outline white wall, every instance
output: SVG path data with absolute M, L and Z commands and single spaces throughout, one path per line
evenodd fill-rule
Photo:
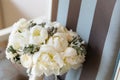
M 3 11 L 1 12 L 3 12 L 3 16 L 4 26 L 6 27 L 11 25 L 16 21 L 21 18 L 24 18 L 29 19 L 38 17 L 43 16 L 49 19 L 50 19 L 51 11 L 51 1 L 53 0 L 1 0 Z

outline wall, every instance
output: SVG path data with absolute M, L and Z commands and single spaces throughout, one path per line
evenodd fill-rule
M 1 0 L 2 6 L 3 19 L 2 19 L 4 23 L 4 27 L 10 26 L 11 25 L 16 21 L 21 18 L 24 18 L 29 19 L 38 17 L 43 16 L 49 19 L 50 19 L 51 11 L 51 1 L 53 0 Z
M 0 0 L 0 29 L 3 28 L 3 19 L 2 21 L 3 17 L 2 14 L 3 16 L 2 11 L 2 4 Z

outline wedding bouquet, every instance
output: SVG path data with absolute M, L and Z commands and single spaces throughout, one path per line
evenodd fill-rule
M 6 57 L 14 63 L 18 63 L 22 65 L 23 67 L 27 68 L 27 71 L 29 78 L 30 76 L 29 80 L 37 80 L 34 78 L 39 77 L 43 75 L 48 76 L 55 74 L 53 75 L 61 75 L 65 73 L 71 69 L 71 68 L 76 69 L 80 67 L 85 60 L 86 49 L 85 48 L 85 43 L 76 32 L 71 31 L 73 30 L 68 30 L 58 22 L 51 22 L 47 20 L 38 18 L 40 19 L 33 19 L 28 21 L 24 19 L 21 19 L 13 25 L 13 29 L 9 37 L 8 44 L 6 51 Z

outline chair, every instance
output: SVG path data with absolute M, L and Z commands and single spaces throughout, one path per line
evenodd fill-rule
M 120 70 L 119 72 L 120 68 L 120 49 L 117 57 L 117 58 L 115 67 L 113 76 L 114 80 L 119 80 Z
M 73 70 L 71 69 L 66 75 L 65 80 L 111 80 L 112 78 L 113 73 L 116 59 L 120 46 L 120 22 L 119 24 L 120 18 L 120 0 L 52 0 L 52 7 L 51 20 L 54 21 L 58 21 L 68 28 L 69 29 L 73 29 L 73 31 L 77 31 L 81 37 L 85 40 L 88 45 L 87 50 L 86 62 L 84 63 L 83 67 L 77 70 Z M 2 30 L 0 30 L 0 40 L 2 41 L 8 38 L 8 36 L 11 30 L 10 31 L 11 28 L 7 29 L 5 29 L 6 33 Z
M 86 61 L 83 66 L 82 71 L 81 69 L 75 70 L 70 70 L 68 74 L 66 76 L 66 80 L 111 80 L 114 68 L 115 62 L 118 52 L 120 45 L 120 22 L 119 24 L 120 18 L 120 0 L 53 0 L 52 8 L 52 20 L 54 21 L 58 21 L 68 28 L 69 29 L 73 29 L 73 30 L 78 32 L 81 37 L 86 41 L 88 45 L 87 52 Z

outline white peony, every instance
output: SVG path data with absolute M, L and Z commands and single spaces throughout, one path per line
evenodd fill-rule
M 29 41 L 29 32 L 27 31 L 25 32 L 19 33 L 15 33 L 15 34 L 9 37 L 9 45 L 12 45 L 14 49 L 18 49 L 26 47 L 24 46 L 27 45 Z M 22 44 L 21 45 L 21 43 L 22 43 Z
M 27 22 L 26 24 L 27 21 L 25 19 L 21 19 L 13 25 L 13 29 L 9 37 L 8 46 L 12 45 L 14 49 L 16 49 L 23 48 L 27 43 L 28 45 L 29 35 L 30 35 L 28 30 L 26 30 L 26 26 Z M 22 44 L 21 45 L 21 43 L 22 43 Z
M 76 69 L 82 65 L 79 64 L 82 64 L 85 60 L 85 56 L 77 55 L 77 53 L 75 49 L 70 47 L 69 47 L 64 51 L 66 52 L 61 53 L 63 56 L 64 62 L 65 60 L 66 65 L 69 64 L 67 65 L 71 65 L 72 68 Z
M 33 64 L 32 59 L 32 55 L 26 54 L 22 54 L 24 55 L 21 55 L 20 59 L 21 63 L 25 68 L 28 68 L 32 67 L 32 62 Z
M 44 72 L 44 74 L 48 76 L 54 74 L 60 74 L 59 70 L 61 69 L 59 68 L 62 68 L 64 64 L 60 55 L 59 56 L 59 52 L 58 54 L 57 51 L 51 46 L 46 45 L 42 45 L 40 49 L 40 53 L 39 56 L 36 61 L 35 61 L 37 65 L 39 68 L 39 70 L 32 69 L 32 72 L 36 73 L 40 73 L 35 71 L 39 71 Z M 36 55 L 38 55 L 37 53 Z
M 53 57 L 53 58 L 55 61 L 59 66 L 61 69 L 64 65 L 64 60 L 63 62 L 62 58 L 60 54 L 58 54 Z
M 77 54 L 77 53 L 75 49 L 71 47 L 67 47 L 64 53 L 63 57 L 67 57 L 76 56 Z
M 46 29 L 39 26 L 33 26 L 35 27 L 31 28 L 30 33 L 31 33 L 30 38 L 30 44 L 42 45 L 40 44 L 45 43 L 45 41 L 48 37 L 48 33 Z
M 50 37 L 47 44 L 54 47 L 58 52 L 61 52 L 65 50 L 68 46 L 68 42 L 65 35 L 63 34 L 65 33 L 56 33 L 52 36 L 54 37 Z

